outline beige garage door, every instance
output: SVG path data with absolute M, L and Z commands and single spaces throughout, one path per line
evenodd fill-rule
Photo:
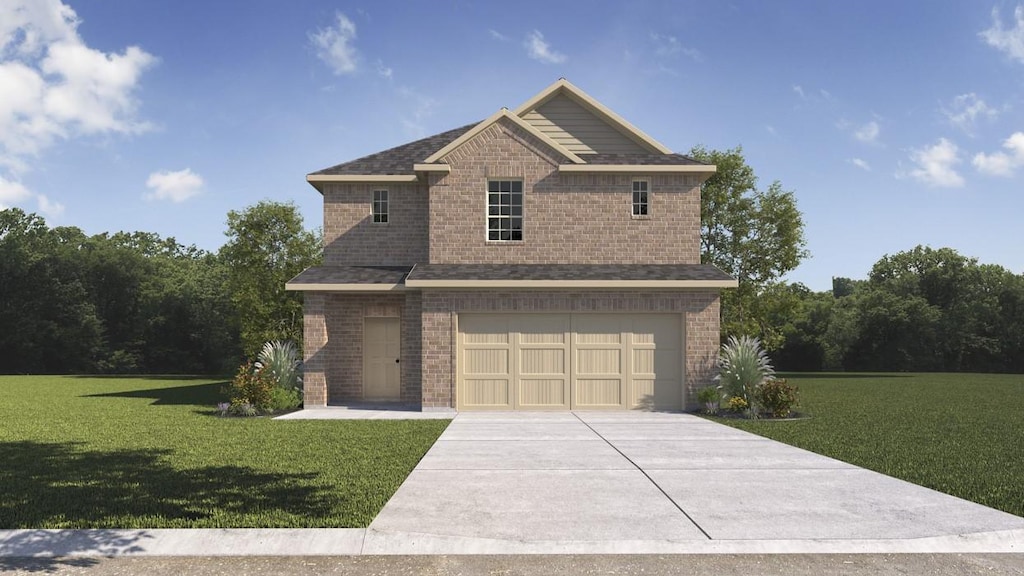
M 461 314 L 458 318 L 458 358 L 457 408 L 461 410 L 497 409 L 502 410 L 636 409 L 676 410 L 682 407 L 683 341 L 679 314 Z

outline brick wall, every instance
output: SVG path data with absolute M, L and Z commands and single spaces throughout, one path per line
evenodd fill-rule
M 699 263 L 700 201 L 700 177 L 695 175 L 633 174 L 559 174 L 557 164 L 567 162 L 545 144 L 506 119 L 492 125 L 442 160 L 452 166 L 451 174 L 431 176 L 429 211 L 430 215 L 430 263 L 637 263 L 652 264 Z M 487 180 L 499 178 L 522 179 L 524 183 L 524 242 L 490 242 L 486 241 Z M 636 177 L 650 180 L 649 218 L 632 217 L 632 180 Z
M 426 261 L 428 252 L 427 197 L 427 185 L 392 183 L 373 184 L 359 183 L 332 183 L 324 185 L 324 264 L 329 265 L 410 265 Z M 372 222 L 372 199 L 374 190 L 389 190 L 389 222 L 385 224 Z
M 374 295 L 306 292 L 304 308 L 304 343 L 305 365 L 304 388 L 306 406 L 319 406 L 363 399 L 363 319 L 370 316 L 401 317 L 401 400 L 417 404 L 420 399 L 420 297 L 419 293 Z
M 304 340 L 303 344 L 304 362 L 303 387 L 305 407 L 322 406 L 327 403 L 327 396 L 326 373 L 327 367 L 325 351 L 327 336 L 324 313 L 326 298 L 325 294 L 310 292 L 304 292 L 303 312 L 304 316 L 303 328 Z
M 452 312 L 660 312 L 685 314 L 686 371 L 684 377 L 686 385 L 685 397 L 688 410 L 697 407 L 695 393 L 697 389 L 711 384 L 717 372 L 716 362 L 719 343 L 719 294 L 713 291 L 659 292 L 484 292 L 462 291 L 456 292 L 424 291 L 422 295 L 422 395 L 424 408 L 455 407 L 455 372 Z

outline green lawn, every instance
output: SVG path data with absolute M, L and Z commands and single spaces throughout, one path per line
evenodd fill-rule
M 366 527 L 445 428 L 448 420 L 388 421 L 275 421 L 265 418 L 220 418 L 213 409 L 224 381 L 175 377 L 110 378 L 104 377 L 0 376 L 0 528 L 304 527 Z
M 1024 376 L 979 374 L 807 374 L 785 374 L 790 383 L 800 387 L 801 410 L 813 417 L 803 421 L 749 421 L 713 418 L 729 425 L 1024 517 Z

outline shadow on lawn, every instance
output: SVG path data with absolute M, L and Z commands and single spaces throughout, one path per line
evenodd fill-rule
M 326 517 L 332 510 L 326 490 L 313 484 L 316 473 L 293 474 L 267 473 L 240 466 L 214 466 L 182 470 L 175 469 L 164 460 L 168 450 L 83 451 L 79 445 L 23 441 L 0 443 L 0 484 L 4 493 L 0 503 L 0 529 L 55 526 L 111 528 L 168 526 L 173 527 L 195 526 L 217 514 L 275 516 L 284 513 L 298 517 Z
M 82 397 L 95 397 L 150 398 L 154 399 L 153 405 L 196 405 L 211 406 L 226 399 L 221 392 L 227 381 L 213 383 L 138 390 L 86 395 Z

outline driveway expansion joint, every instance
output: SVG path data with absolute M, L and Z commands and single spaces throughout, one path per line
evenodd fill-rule
M 634 467 L 644 475 L 684 516 L 709 540 L 714 540 L 701 525 L 694 520 L 687 511 L 682 508 L 644 469 L 639 466 L 610 441 L 602 435 L 574 412 L 572 412 L 573 416 L 616 451 Z

